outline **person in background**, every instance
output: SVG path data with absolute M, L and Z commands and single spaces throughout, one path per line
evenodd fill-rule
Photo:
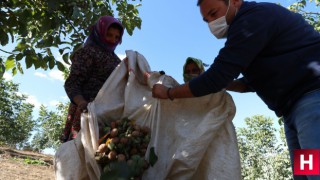
M 122 38 L 124 31 L 122 24 L 115 18 L 111 16 L 101 16 L 98 20 L 91 28 L 91 32 L 83 46 L 80 49 L 75 51 L 71 58 L 72 63 L 70 73 L 65 82 L 65 90 L 71 102 L 69 108 L 65 127 L 61 141 L 64 142 L 74 139 L 81 128 L 80 125 L 80 121 L 81 113 L 87 111 L 87 107 L 88 103 L 94 100 L 98 92 L 112 72 L 118 66 L 121 61 L 114 51 L 118 44 L 122 43 Z
M 191 57 L 188 57 L 183 67 L 183 74 L 184 82 L 188 82 L 192 79 L 198 76 L 205 71 L 204 66 L 206 66 L 206 64 L 205 64 L 199 59 Z
M 253 90 L 278 117 L 283 117 L 284 126 L 292 166 L 294 158 L 294 149 L 320 149 L 320 50 L 320 34 L 302 16 L 274 3 L 260 2 L 248 2 L 240 0 L 197 0 L 203 20 L 207 23 L 212 34 L 218 39 L 226 38 L 225 45 L 219 52 L 212 65 L 204 73 L 185 84 L 176 87 L 170 88 L 160 84 L 155 84 L 152 89 L 153 97 L 164 99 L 198 97 L 218 92 L 225 88 L 233 91 L 242 92 Z M 320 176 L 294 176 L 295 179 L 320 179 Z M 236 79 L 240 74 L 244 76 L 240 79 Z

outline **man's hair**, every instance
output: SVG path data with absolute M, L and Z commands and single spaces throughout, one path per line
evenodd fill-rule
M 197 5 L 197 6 L 201 6 L 199 5 L 204 1 L 202 0 L 198 0 Z M 221 0 L 224 1 L 227 6 L 229 4 L 229 0 Z

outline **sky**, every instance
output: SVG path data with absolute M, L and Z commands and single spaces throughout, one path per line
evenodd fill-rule
M 134 50 L 139 52 L 147 59 L 152 71 L 158 71 L 163 70 L 169 75 L 176 79 L 179 83 L 183 83 L 182 68 L 187 57 L 195 57 L 200 59 L 207 64 L 212 64 L 219 51 L 224 45 L 225 40 L 218 40 L 211 34 L 207 24 L 202 19 L 196 0 L 190 1 L 160 0 L 144 0 L 139 8 L 139 13 L 142 20 L 142 25 L 141 30 L 135 29 L 132 36 L 125 33 L 122 44 L 117 47 L 116 52 L 122 60 L 125 56 L 125 50 Z M 56 69 L 50 71 L 36 70 L 32 67 L 28 69 L 24 69 L 24 74 L 18 74 L 13 77 L 10 72 L 5 73 L 5 77 L 20 85 L 20 92 L 29 95 L 28 101 L 35 105 L 35 111 L 34 116 L 36 117 L 41 104 L 46 105 L 50 110 L 55 110 L 57 102 L 69 102 L 63 87 L 64 81 L 61 72 Z M 229 92 L 233 98 L 237 111 L 233 121 L 235 128 L 244 127 L 244 118 L 256 115 L 262 115 L 274 119 L 274 124 L 278 125 L 276 116 L 273 111 L 269 110 L 259 97 L 254 93 L 237 93 Z M 268 2 L 279 3 L 286 7 L 295 2 L 294 0 L 273 0 Z M 11 45 L 0 48 L 9 51 L 14 47 Z M 55 54 L 58 60 L 63 60 L 57 51 Z M 0 51 L 0 56 L 6 56 L 8 55 Z

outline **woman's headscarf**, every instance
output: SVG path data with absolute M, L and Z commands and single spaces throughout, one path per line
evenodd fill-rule
M 124 29 L 121 23 L 115 18 L 111 16 L 103 16 L 98 19 L 98 20 L 92 27 L 91 32 L 86 41 L 84 45 L 84 46 L 91 45 L 97 45 L 104 48 L 105 50 L 113 52 L 118 44 L 122 42 L 122 38 L 124 31 Z M 120 38 L 118 42 L 114 44 L 109 44 L 111 43 L 106 42 L 105 38 L 105 34 L 108 29 L 112 24 L 117 24 L 120 28 L 121 26 L 120 34 Z
M 186 60 L 186 61 L 183 67 L 183 74 L 184 82 L 187 82 L 191 80 L 191 79 L 195 77 L 195 75 L 185 74 L 185 71 L 186 65 L 192 62 L 194 62 L 200 70 L 200 74 L 204 72 L 205 71 L 204 66 L 208 66 L 205 64 L 199 59 L 191 57 L 188 57 Z

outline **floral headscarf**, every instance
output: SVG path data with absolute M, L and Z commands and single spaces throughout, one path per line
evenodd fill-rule
M 91 32 L 86 41 L 84 45 L 84 46 L 91 45 L 97 45 L 102 47 L 108 51 L 112 51 L 113 52 L 118 44 L 122 42 L 122 38 L 124 31 L 124 29 L 121 23 L 115 18 L 111 16 L 103 16 L 98 19 L 98 20 L 93 26 Z M 117 43 L 113 44 L 106 42 L 105 38 L 105 34 L 108 29 L 112 24 L 116 24 L 120 26 L 121 28 L 120 35 L 120 39 Z

